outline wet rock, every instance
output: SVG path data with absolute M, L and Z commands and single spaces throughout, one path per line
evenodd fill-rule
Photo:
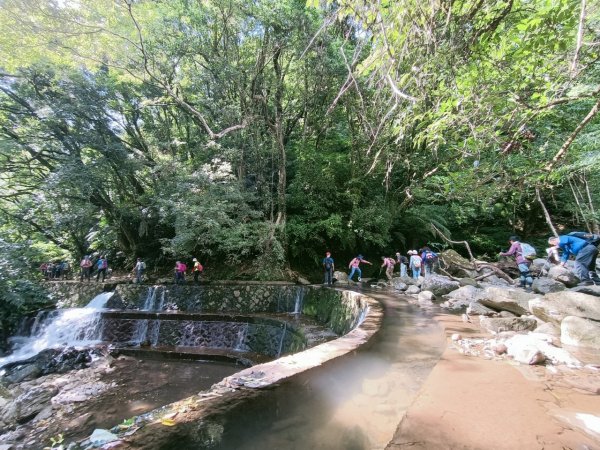
M 447 277 L 439 275 L 433 274 L 424 278 L 424 279 L 421 285 L 421 290 L 426 291 L 430 291 L 436 296 L 441 296 L 449 293 L 453 291 L 458 289 L 461 285 L 456 281 L 454 281 Z
M 422 290 L 417 286 L 415 285 L 411 285 L 410 287 L 409 285 L 405 292 L 406 294 L 410 294 L 414 295 L 419 293 Z
M 46 407 L 49 405 L 50 400 L 59 391 L 56 387 L 51 385 L 35 387 L 29 389 L 20 395 L 11 402 L 5 406 L 1 412 L 2 421 L 6 423 L 24 423 L 30 420 Z
M 422 291 L 418 294 L 418 298 L 419 302 L 432 302 L 435 298 L 435 294 L 434 296 L 433 292 L 427 291 Z
M 444 296 L 447 300 L 447 304 L 450 309 L 457 309 L 467 307 L 472 303 L 477 301 L 479 297 L 484 291 L 473 286 L 467 285 L 468 286 L 463 286 L 449 293 Z
M 503 331 L 529 331 L 534 330 L 537 326 L 537 321 L 533 318 L 522 317 L 504 318 L 493 318 L 481 316 L 480 321 L 480 325 L 487 330 L 491 332 L 496 333 Z
M 483 305 L 478 302 L 471 302 L 468 306 L 466 312 L 467 314 L 472 315 L 482 315 L 488 316 L 496 313 L 497 312 Z
M 570 269 L 557 265 L 550 268 L 548 272 L 548 278 L 558 281 L 562 283 L 568 287 L 572 287 L 576 286 L 579 282 L 579 280 L 576 276 Z
M 600 321 L 600 302 L 597 297 L 578 292 L 566 291 L 555 293 L 550 293 L 541 298 L 529 301 L 529 308 L 531 313 L 545 322 L 552 322 L 559 325 L 565 316 L 575 316 Z
M 407 289 L 408 285 L 405 281 L 405 277 L 396 277 L 392 279 L 392 287 L 396 290 L 400 291 L 404 291 Z
M 298 277 L 297 280 L 298 284 L 305 285 L 309 285 L 312 283 L 306 279 L 302 277 Z
M 32 380 L 37 378 L 42 375 L 42 369 L 35 364 L 26 364 L 24 365 L 20 365 L 14 366 L 7 370 L 6 374 L 3 377 L 3 381 L 9 384 L 17 383 L 28 380 Z
M 533 283 L 532 287 L 533 291 L 541 294 L 545 294 L 553 292 L 559 292 L 565 290 L 566 286 L 562 283 L 553 279 L 549 278 L 536 278 Z
M 560 339 L 563 344 L 579 347 L 583 347 L 596 350 L 600 350 L 600 322 L 598 322 L 583 318 L 574 316 L 566 316 L 561 323 L 561 332 Z
M 94 447 L 99 447 L 105 444 L 115 441 L 119 440 L 118 436 L 115 435 L 109 431 L 104 429 L 95 429 L 89 439 L 90 444 Z
M 537 294 L 532 294 L 516 288 L 507 288 L 495 286 L 487 286 L 478 301 L 479 303 L 496 311 L 508 311 L 518 315 L 529 314 L 529 300 L 537 298 Z

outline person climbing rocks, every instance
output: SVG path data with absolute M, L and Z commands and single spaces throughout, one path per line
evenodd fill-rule
M 513 235 L 509 237 L 509 242 L 511 245 L 507 252 L 500 252 L 499 256 L 514 256 L 520 275 L 520 287 L 521 287 L 528 291 L 532 289 L 533 279 L 530 272 L 530 268 L 532 261 L 524 257 L 522 247 L 518 236 Z
M 410 250 L 407 254 L 411 255 L 409 261 L 409 267 L 411 270 L 413 279 L 418 280 L 419 276 L 420 277 L 422 265 L 422 258 L 418 254 L 417 250 Z
M 424 275 L 425 277 L 429 276 L 434 273 L 434 266 L 438 259 L 438 255 L 431 250 L 427 245 L 421 249 L 421 255 L 422 265 L 424 268 Z
M 393 272 L 396 261 L 393 258 L 389 257 L 382 256 L 381 259 L 382 259 L 382 263 L 381 268 L 385 267 L 386 269 L 385 273 L 387 278 L 387 279 L 391 281 L 393 277 Z
M 193 258 L 193 266 L 192 270 L 194 278 L 194 282 L 197 283 L 199 282 L 199 278 L 201 274 L 203 271 L 203 267 L 201 263 L 196 259 L 198 258 Z
M 397 262 L 399 265 L 400 273 L 400 277 L 404 277 L 407 276 L 407 272 L 408 258 L 399 252 L 396 253 L 396 258 Z
M 138 257 L 135 265 L 132 271 L 133 272 L 135 273 L 136 279 L 136 283 L 140 284 L 142 282 L 143 274 L 146 268 L 146 264 L 142 260 L 142 259 Z
M 349 264 L 348 268 L 352 269 L 348 277 L 348 280 L 351 281 L 355 272 L 359 273 L 358 274 L 358 282 L 362 281 L 362 272 L 359 266 L 362 263 L 372 265 L 372 263 L 364 259 L 363 260 L 363 255 L 359 254 L 357 257 L 353 258 Z
M 322 265 L 324 270 L 324 284 L 329 285 L 333 285 L 333 275 L 335 268 L 334 260 L 331 256 L 331 252 L 327 251 L 325 257 L 322 261 Z
M 600 278 L 596 272 L 596 260 L 599 250 L 592 240 L 584 239 L 586 233 L 580 233 L 580 237 L 569 235 L 561 235 L 557 237 L 553 236 L 548 239 L 549 244 L 562 250 L 561 265 L 565 268 L 570 256 L 573 255 L 575 259 L 575 265 L 574 270 L 575 274 L 580 280 L 580 284 L 585 285 L 600 285 Z
M 96 280 L 98 283 L 101 273 L 102 275 L 102 282 L 106 281 L 105 280 L 108 267 L 108 262 L 106 256 L 104 255 L 99 258 L 96 264 L 97 270 Z
M 80 263 L 81 273 L 80 277 L 80 281 L 83 281 L 84 277 L 85 277 L 87 281 L 90 281 L 91 272 L 92 264 L 93 266 L 91 259 L 90 261 L 90 256 L 86 255 L 82 260 Z

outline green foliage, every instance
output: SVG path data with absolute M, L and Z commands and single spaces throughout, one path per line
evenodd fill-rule
M 4 347 L 8 336 L 13 332 L 22 316 L 50 303 L 46 293 L 36 282 L 39 277 L 35 270 L 40 261 L 40 255 L 30 243 L 18 244 L 12 244 L 0 238 L 0 346 Z

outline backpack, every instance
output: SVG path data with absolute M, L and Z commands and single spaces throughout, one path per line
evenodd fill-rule
M 522 257 L 529 260 L 532 260 L 536 258 L 536 251 L 534 247 L 529 244 L 525 243 L 520 243 Z
M 108 266 L 107 259 L 104 259 L 102 265 L 102 267 L 100 268 L 106 269 Z
M 567 234 L 569 235 L 567 236 L 571 236 L 579 238 L 584 240 L 590 244 L 591 244 L 597 247 L 600 243 L 600 235 L 590 233 L 582 232 L 572 232 Z
M 413 261 L 413 267 L 418 269 L 419 268 L 421 267 L 421 259 L 420 257 L 416 257 Z
M 433 252 L 429 251 L 425 253 L 425 258 L 427 262 L 434 262 L 437 260 L 438 256 Z

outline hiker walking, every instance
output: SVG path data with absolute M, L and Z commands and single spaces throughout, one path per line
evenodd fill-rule
M 520 286 L 526 290 L 531 290 L 533 279 L 530 272 L 531 260 L 527 259 L 527 253 L 522 249 L 526 245 L 532 248 L 529 244 L 521 244 L 518 236 L 509 236 L 509 242 L 511 246 L 507 252 L 501 252 L 499 256 L 514 256 L 520 275 Z
M 102 282 L 106 281 L 105 280 L 108 266 L 108 263 L 105 255 L 99 258 L 96 264 L 97 270 L 96 281 L 99 281 L 100 275 L 102 275 Z
M 386 267 L 386 271 L 385 272 L 387 279 L 391 281 L 393 277 L 393 272 L 396 261 L 393 258 L 389 257 L 382 256 L 381 259 L 382 259 L 382 263 L 381 268 Z
M 93 264 L 88 255 L 86 255 L 80 263 L 81 273 L 80 277 L 80 281 L 83 281 L 84 277 L 85 277 L 87 281 L 90 281 L 91 271 L 91 269 Z
M 400 271 L 400 277 L 404 277 L 407 276 L 407 272 L 408 258 L 400 253 L 401 252 L 397 252 L 396 255 L 396 260 L 399 265 Z
M 362 281 L 362 273 L 360 268 L 359 267 L 360 263 L 364 263 L 367 264 L 372 265 L 372 263 L 364 259 L 362 255 L 360 253 L 358 256 L 351 260 L 348 267 L 352 270 L 351 271 L 348 277 L 349 281 L 352 281 L 352 278 L 355 272 L 359 273 L 358 274 L 358 282 Z
M 187 267 L 185 263 L 178 261 L 177 260 L 175 267 L 175 280 L 176 284 L 185 284 L 185 273 L 187 269 Z
M 600 284 L 600 278 L 596 272 L 596 260 L 599 251 L 597 246 L 600 241 L 600 236 L 581 232 L 575 232 L 568 235 L 562 235 L 558 237 L 550 237 L 547 242 L 553 246 L 560 248 L 563 252 L 561 259 L 561 264 L 564 268 L 571 254 L 575 257 L 575 264 L 574 271 L 576 275 L 580 280 L 582 285 L 587 285 Z
M 329 285 L 333 285 L 333 275 L 335 268 L 334 264 L 334 260 L 331 256 L 331 254 L 328 250 L 325 257 L 322 261 L 324 272 L 324 284 Z
M 202 270 L 203 272 L 203 267 L 201 263 L 196 259 L 198 258 L 193 258 L 193 266 L 192 270 L 194 278 L 194 282 L 197 283 L 199 282 L 199 275 L 200 277 Z
M 132 271 L 133 272 L 135 273 L 136 279 L 136 283 L 140 284 L 142 280 L 143 274 L 146 268 L 146 264 L 142 260 L 142 259 L 138 257 L 135 265 Z
M 424 268 L 424 276 L 426 277 L 434 273 L 434 264 L 438 259 L 438 255 L 431 250 L 428 246 L 422 247 L 421 253 L 422 265 Z
M 412 272 L 413 279 L 418 280 L 419 276 L 420 277 L 422 265 L 422 258 L 418 254 L 417 250 L 410 250 L 407 254 L 411 255 L 409 261 L 409 267 Z

